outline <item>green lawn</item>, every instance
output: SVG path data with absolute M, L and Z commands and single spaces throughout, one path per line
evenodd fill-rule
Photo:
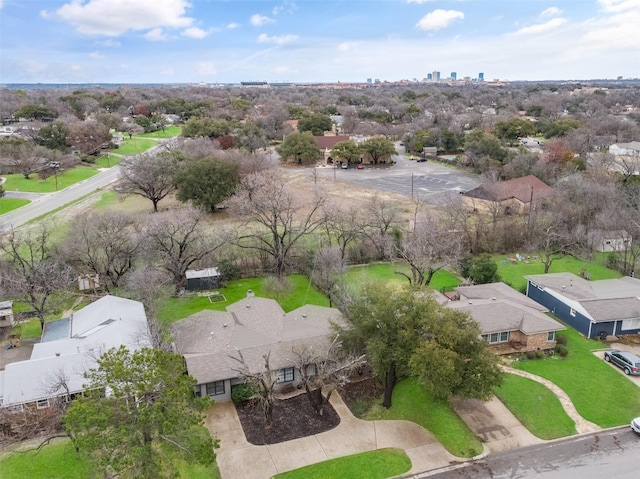
M 0 198 L 0 215 L 4 214 L 19 208 L 26 205 L 30 203 L 29 200 L 10 198 Z
M 98 157 L 95 162 L 96 165 L 101 168 L 109 168 L 115 166 L 121 162 L 122 158 L 119 156 L 113 155 L 108 152 L 105 154 L 103 154 Z
M 5 453 L 0 456 L 0 479 L 81 479 L 102 477 L 102 475 L 93 470 L 92 466 L 85 457 L 76 453 L 70 440 L 60 440 L 44 447 L 38 452 L 14 453 Z M 189 479 L 220 479 L 220 475 L 216 464 L 210 468 L 180 460 L 175 463 L 180 473 L 180 478 Z
M 496 255 L 492 257 L 498 266 L 498 273 L 502 281 L 510 285 L 515 289 L 522 292 L 526 287 L 525 275 L 544 274 L 544 264 L 538 259 L 530 258 L 528 263 L 524 261 L 519 261 L 513 263 L 507 259 L 515 256 L 515 253 L 506 255 Z M 568 272 L 578 275 L 583 268 L 591 274 L 591 280 L 618 278 L 621 276 L 618 272 L 607 268 L 598 262 L 587 262 L 569 256 L 552 261 L 549 273 Z
M 528 430 L 538 438 L 548 440 L 573 435 L 577 433 L 574 422 L 566 413 L 556 395 L 544 385 L 530 379 L 511 374 L 505 374 L 502 385 L 494 391 L 497 396 Z
M 151 139 L 140 137 L 134 135 L 132 139 L 125 138 L 123 146 L 122 144 L 118 149 L 111 150 L 115 153 L 122 155 L 135 155 L 144 152 L 152 147 L 158 143 Z
M 386 448 L 333 459 L 276 475 L 274 479 L 384 479 L 397 476 L 411 470 L 411 461 L 403 451 L 398 449 Z
M 640 416 L 640 389 L 636 384 L 595 356 L 591 350 L 602 349 L 604 345 L 598 341 L 587 339 L 569 327 L 563 334 L 567 335 L 569 353 L 566 359 L 555 356 L 540 360 L 525 360 L 513 363 L 513 367 L 541 376 L 553 382 L 567 393 L 580 415 L 586 419 L 604 428 L 627 424 L 635 417 Z
M 175 125 L 170 125 L 172 126 L 165 127 L 165 131 L 159 130 L 155 132 L 134 134 L 133 137 L 146 138 L 160 138 L 164 139 L 179 136 L 182 132 L 182 128 Z M 129 135 L 125 133 L 125 137 Z
M 452 454 L 459 457 L 473 457 L 483 452 L 483 446 L 446 401 L 434 398 L 426 387 L 421 385 L 417 380 L 410 378 L 399 382 L 394 389 L 391 408 L 386 409 L 381 406 L 381 401 L 377 401 L 362 418 L 369 420 L 408 420 L 420 425 L 432 433 L 441 444 Z
M 251 278 L 233 281 L 218 291 L 225 297 L 226 301 L 211 303 L 207 297 L 201 297 L 190 293 L 178 298 L 167 298 L 158 314 L 161 322 L 169 324 L 205 309 L 224 311 L 228 305 L 236 302 L 245 297 L 249 289 L 253 290 L 256 296 L 276 299 L 286 312 L 293 310 L 306 304 L 312 304 L 324 306 L 329 306 L 329 300 L 314 287 L 309 285 L 308 277 L 301 275 L 293 275 L 288 277 L 291 287 L 286 294 L 273 294 L 268 290 L 266 278 Z
M 393 263 L 375 263 L 350 267 L 345 275 L 345 279 L 348 284 L 360 285 L 372 281 L 384 281 L 388 283 L 392 282 L 401 286 L 409 284 L 408 280 L 403 276 L 395 272 L 398 271 L 406 273 L 410 275 L 410 268 L 403 262 L 397 262 Z M 458 278 L 446 270 L 440 270 L 435 273 L 430 285 L 432 289 L 440 291 L 450 291 L 461 282 Z
M 60 190 L 93 176 L 99 173 L 98 169 L 94 166 L 81 165 L 57 174 L 57 190 L 55 177 L 51 177 L 45 180 L 40 180 L 36 174 L 32 174 L 30 179 L 25 179 L 23 175 L 19 174 L 13 174 L 5 175 L 6 181 L 3 186 L 6 191 L 19 191 L 41 193 L 53 192 Z

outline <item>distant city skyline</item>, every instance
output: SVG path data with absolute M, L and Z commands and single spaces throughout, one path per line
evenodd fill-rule
M 326 1 L 128 0 L 0 0 L 0 83 L 238 83 L 242 81 L 360 83 L 372 78 L 388 81 L 426 78 L 429 72 L 457 72 L 457 79 L 477 78 L 482 71 L 486 82 L 495 79 L 516 81 L 639 78 L 640 38 L 637 31 L 640 20 L 640 0 L 540 0 L 515 2 L 511 0 L 396 0 Z

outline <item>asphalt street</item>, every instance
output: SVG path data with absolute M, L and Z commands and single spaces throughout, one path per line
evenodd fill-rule
M 447 471 L 438 473 L 434 471 L 413 476 L 413 479 L 422 479 L 428 477 L 432 479 L 527 479 L 531 478 L 542 479 L 600 479 L 604 478 L 633 479 L 640 477 L 638 470 L 638 458 L 640 454 L 640 439 L 628 427 L 624 427 L 562 440 L 549 442 L 512 451 L 494 454 L 464 466 L 451 468 Z
M 103 171 L 88 179 L 70 186 L 62 190 L 55 193 L 40 194 L 34 197 L 34 194 L 30 193 L 25 196 L 21 193 L 15 194 L 11 194 L 12 197 L 23 197 L 26 199 L 32 199 L 31 203 L 9 213 L 0 216 L 0 230 L 5 230 L 13 227 L 17 227 L 43 215 L 51 212 L 97 190 L 103 188 L 118 180 L 120 173 L 119 165 Z

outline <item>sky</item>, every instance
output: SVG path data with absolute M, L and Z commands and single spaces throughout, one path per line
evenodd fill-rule
M 486 80 L 571 80 L 640 78 L 640 0 L 259 0 L 0 0 L 0 84 L 21 83 L 236 83 L 243 81 L 294 82 L 366 82 L 368 78 L 390 81 L 424 79 L 432 71 L 440 71 L 442 79 L 457 71 L 458 78 L 477 78 L 482 71 Z

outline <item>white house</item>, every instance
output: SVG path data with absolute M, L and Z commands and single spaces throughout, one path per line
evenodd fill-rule
M 621 143 L 613 144 L 609 146 L 609 153 L 616 156 L 640 156 L 640 141 L 635 141 L 627 143 Z

